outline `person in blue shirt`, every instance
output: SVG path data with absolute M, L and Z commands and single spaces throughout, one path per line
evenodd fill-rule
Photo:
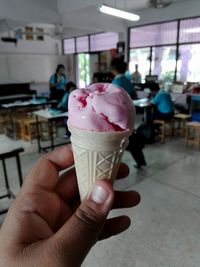
M 61 101 L 62 98 L 65 92 L 67 82 L 67 78 L 64 72 L 65 72 L 65 68 L 64 65 L 60 64 L 59 64 L 56 69 L 56 70 L 55 74 L 52 75 L 49 82 L 50 88 L 50 98 L 53 99 L 60 101 Z
M 131 96 L 132 96 L 133 92 L 133 87 L 130 81 L 125 75 L 125 73 L 127 69 L 127 64 L 119 58 L 114 58 L 111 62 L 111 70 L 114 76 L 115 76 L 113 80 L 112 79 L 112 83 L 121 87 Z
M 68 82 L 66 85 L 66 90 L 60 102 L 59 103 L 57 108 L 63 110 L 63 111 L 67 111 L 68 109 L 68 102 L 69 94 L 74 90 L 77 88 L 75 84 L 72 82 Z
M 155 95 L 151 101 L 151 105 L 154 107 L 153 118 L 152 118 L 153 120 L 158 119 L 169 120 L 173 117 L 174 113 L 174 106 L 171 97 L 170 93 L 165 91 L 161 89 L 161 90 L 152 93 L 155 93 Z

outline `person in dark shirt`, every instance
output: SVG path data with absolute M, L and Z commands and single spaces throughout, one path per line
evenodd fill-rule
M 127 64 L 119 58 L 116 58 L 112 60 L 111 65 L 112 72 L 115 76 L 115 77 L 112 82 L 112 83 L 121 87 L 132 97 L 133 97 L 133 93 L 134 93 L 132 84 L 129 80 L 125 75 L 126 70 L 127 68 Z M 144 144 L 141 139 L 137 132 L 135 132 L 130 136 L 129 140 L 129 144 L 127 148 L 127 149 L 131 154 L 136 162 L 136 163 L 135 167 L 139 169 L 143 166 L 146 166 L 146 163 L 144 155 L 142 149 L 144 148 Z
M 139 83 L 137 84 L 141 83 L 142 77 L 139 71 L 138 70 L 138 64 L 135 64 L 135 71 L 132 75 L 132 82 L 135 83 Z

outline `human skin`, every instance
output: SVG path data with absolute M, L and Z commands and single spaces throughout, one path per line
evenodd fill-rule
M 80 202 L 75 171 L 72 166 L 74 162 L 71 146 L 65 146 L 44 155 L 34 166 L 27 176 L 19 193 L 9 210 L 0 231 L 0 267 L 75 267 L 80 266 L 93 245 L 98 241 L 120 233 L 126 230 L 130 224 L 130 220 L 127 216 L 123 216 L 107 219 L 107 216 L 110 210 L 116 208 L 124 208 L 136 206 L 140 202 L 140 197 L 138 193 L 134 191 L 119 192 L 113 190 L 111 185 L 107 179 L 97 181 L 85 199 L 80 205 Z M 121 164 L 118 174 L 118 179 L 127 177 L 129 171 L 127 165 Z M 60 176 L 58 172 L 65 170 Z

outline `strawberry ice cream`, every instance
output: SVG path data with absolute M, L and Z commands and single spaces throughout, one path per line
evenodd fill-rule
M 118 169 L 124 152 L 127 146 L 129 137 L 132 133 L 134 124 L 135 110 L 132 101 L 126 91 L 118 86 L 106 83 L 96 83 L 84 89 L 78 89 L 71 92 L 68 102 L 68 110 L 69 114 L 68 125 L 71 135 L 70 139 L 72 144 L 78 185 L 81 201 L 83 200 L 93 184 L 97 180 L 107 178 L 113 183 L 117 175 Z
M 135 111 L 132 101 L 129 96 L 124 89 L 112 84 L 104 83 L 97 83 L 91 85 L 85 89 L 77 89 L 72 92 L 69 97 L 68 105 L 69 117 L 68 122 L 68 126 L 72 125 L 71 126 L 86 130 L 102 132 L 113 131 L 118 132 L 127 130 L 132 132 L 134 123 Z

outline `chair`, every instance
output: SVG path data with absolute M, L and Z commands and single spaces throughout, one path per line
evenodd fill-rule
M 6 122 L 4 118 L 2 117 L 0 117 L 0 133 L 4 133 L 5 132 Z
M 174 132 L 174 121 L 173 119 L 169 120 L 165 120 L 157 119 L 153 121 L 154 126 L 155 125 L 159 125 L 160 126 L 160 130 L 159 137 L 162 143 L 163 142 L 164 142 L 166 137 L 172 136 Z
M 186 145 L 192 144 L 193 145 L 197 145 L 199 149 L 200 147 L 200 123 L 198 122 L 190 122 L 186 123 L 186 130 L 185 137 Z
M 37 122 L 35 117 L 27 116 L 21 119 L 21 129 L 22 129 L 21 133 L 21 137 L 25 140 L 31 141 L 31 143 L 33 139 L 37 137 Z M 48 120 L 44 119 L 40 119 L 39 122 L 39 129 L 40 135 L 42 140 L 46 140 L 50 139 L 50 131 L 53 131 L 54 136 L 58 136 L 58 130 L 56 124 L 54 124 L 51 130 L 49 123 L 48 125 Z
M 51 130 L 52 132 L 52 133 L 56 138 L 58 135 L 58 128 L 55 122 L 53 124 L 52 122 L 52 127 L 51 129 L 49 122 L 48 124 L 48 120 L 40 118 L 39 121 L 39 129 L 41 140 L 49 140 L 51 135 Z
M 6 159 L 14 157 L 16 160 L 18 174 L 19 184 L 21 188 L 23 181 L 21 167 L 20 159 L 19 154 L 24 151 L 24 149 L 20 147 L 20 148 L 15 149 L 11 151 L 3 153 L 0 154 L 0 159 L 2 162 L 3 169 L 4 179 L 6 190 L 8 192 L 4 193 L 6 194 L 0 195 L 0 199 L 9 198 L 9 199 L 14 198 L 15 198 L 15 196 L 12 192 L 10 188 L 9 180 L 8 178 L 6 164 Z M 8 208 L 7 208 L 0 210 L 0 215 L 6 213 L 8 210 Z
M 186 124 L 191 118 L 191 115 L 185 114 L 179 113 L 181 114 L 177 114 L 173 116 L 174 120 L 175 126 L 177 121 L 178 126 L 176 129 L 174 126 L 174 133 L 177 134 L 175 133 L 182 135 L 180 136 L 185 136 L 185 132 Z
M 22 119 L 22 138 L 25 140 L 32 141 L 32 139 L 36 138 L 37 133 L 36 126 L 37 123 L 35 118 L 33 117 L 27 117 Z

